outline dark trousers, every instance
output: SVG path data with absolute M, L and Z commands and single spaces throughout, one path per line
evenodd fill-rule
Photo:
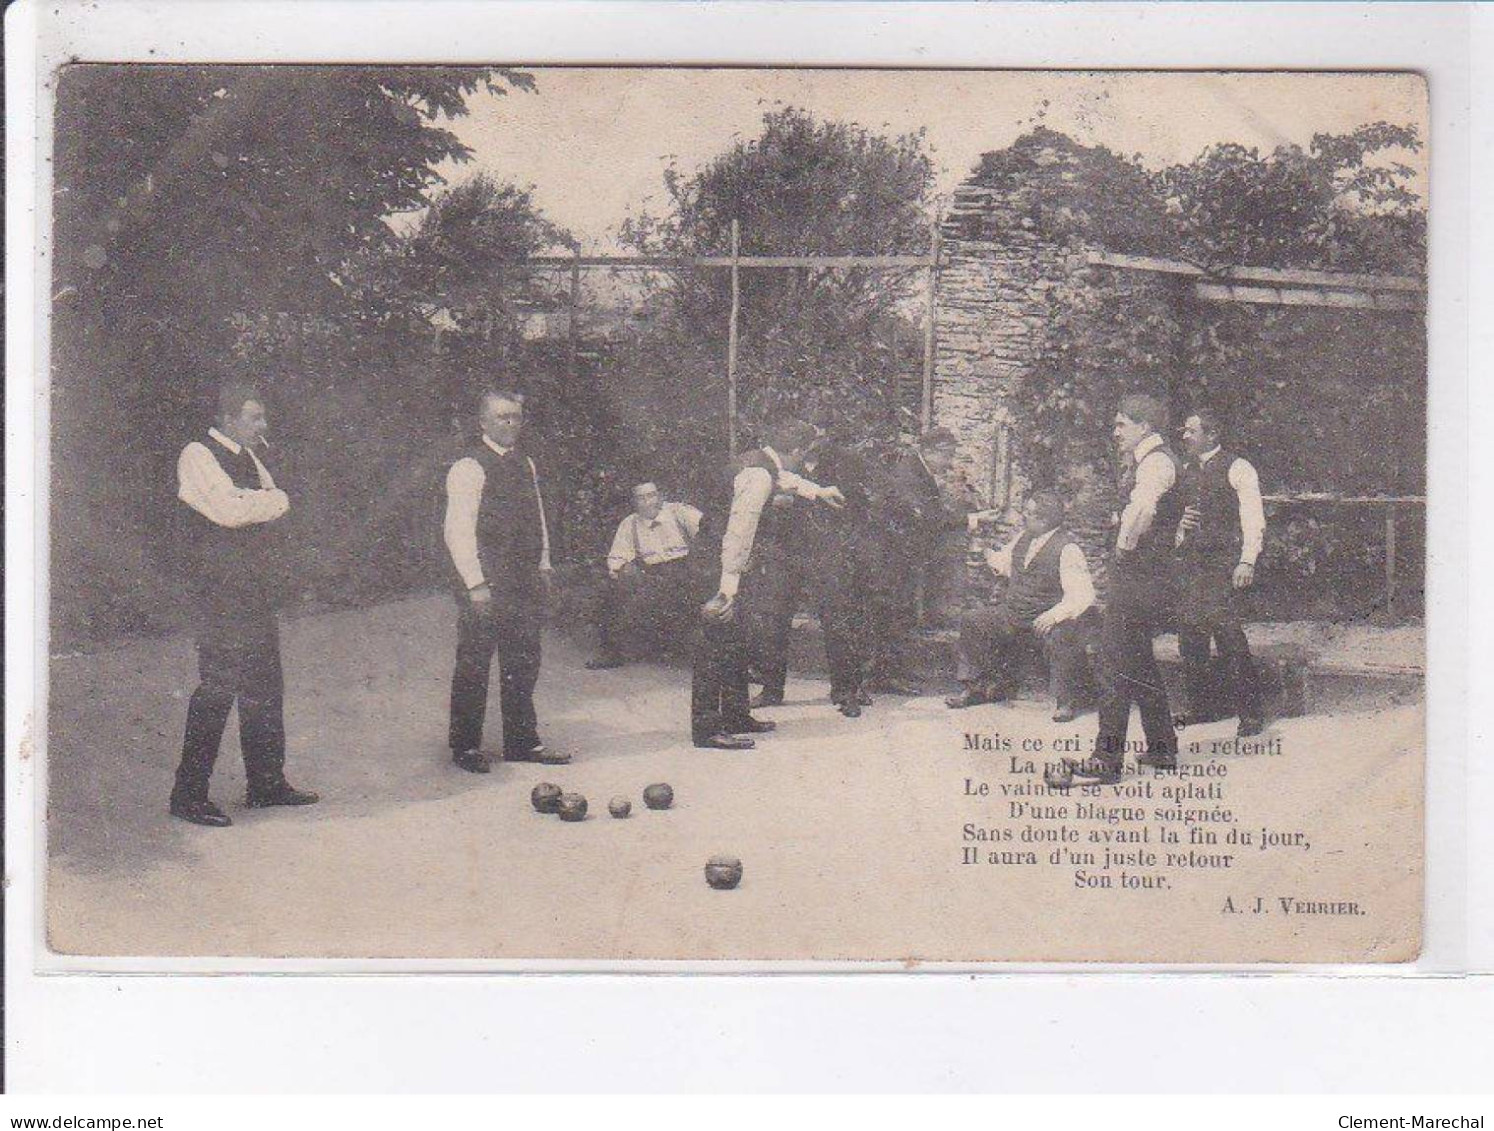
M 753 616 L 750 628 L 750 665 L 761 679 L 764 695 L 780 698 L 784 695 L 788 671 L 788 658 L 793 618 L 802 597 L 801 579 L 797 571 L 785 561 L 773 561 L 764 565 L 757 573 L 753 596 Z
M 724 622 L 701 621 L 696 636 L 692 668 L 691 709 L 692 740 L 698 742 L 718 733 L 731 732 L 735 724 L 749 717 L 750 690 L 748 677 L 749 645 L 748 634 L 743 625 L 742 610 L 738 607 L 731 620 Z
M 1166 575 L 1127 575 L 1118 568 L 1112 572 L 1112 593 L 1104 615 L 1101 644 L 1101 692 L 1096 758 L 1117 766 L 1122 764 L 1132 705 L 1138 706 L 1149 753 L 1176 755 L 1178 748 L 1165 687 L 1153 651 L 1153 638 L 1162 630 L 1171 602 L 1172 587 Z
M 238 704 L 240 742 L 250 794 L 270 791 L 284 782 L 285 736 L 283 717 L 283 679 L 277 622 L 273 611 L 266 609 L 246 614 L 241 608 L 232 615 L 201 627 L 197 646 L 200 683 L 190 698 L 181 759 L 176 772 L 172 800 L 189 805 L 207 800 L 210 780 L 230 712 Z
M 461 596 L 455 669 L 451 684 L 449 745 L 454 753 L 480 749 L 487 707 L 491 664 L 496 653 L 500 669 L 500 698 L 504 752 L 527 752 L 539 743 L 533 696 L 541 665 L 541 635 L 540 598 L 537 593 L 530 601 L 510 600 L 496 596 L 484 609 L 474 605 L 465 596 Z
M 867 600 L 862 588 L 854 578 L 834 578 L 822 592 L 819 603 L 819 612 L 830 679 L 830 699 L 837 704 L 855 701 L 859 696 L 867 674 L 869 633 Z
M 876 679 L 894 681 L 910 678 L 915 667 L 912 657 L 912 639 L 918 625 L 919 593 L 926 570 L 923 559 L 906 551 L 883 551 L 876 560 L 876 567 L 869 579 L 869 662 Z
M 651 566 L 644 566 L 609 579 L 598 612 L 598 635 L 602 655 L 623 658 L 640 658 L 656 655 L 666 649 L 673 640 L 686 640 L 696 612 L 692 607 L 694 583 L 687 558 Z
M 986 685 L 991 698 L 1005 698 L 1016 689 L 1023 665 L 1034 652 L 1041 650 L 1048 663 L 1050 693 L 1061 710 L 1075 707 L 1081 684 L 1085 654 L 1083 636 L 1077 621 L 1067 621 L 1056 625 L 1045 638 L 1034 633 L 1031 619 L 1021 615 L 1004 605 L 969 612 L 962 618 L 958 650 L 958 676 L 962 683 Z
M 1244 632 L 1232 580 L 1235 563 L 1232 555 L 1226 562 L 1193 564 L 1185 570 L 1179 612 L 1179 641 L 1189 713 L 1203 718 L 1210 700 L 1210 673 L 1211 643 L 1217 648 L 1237 716 L 1243 720 L 1261 720 L 1263 712 L 1260 678 Z

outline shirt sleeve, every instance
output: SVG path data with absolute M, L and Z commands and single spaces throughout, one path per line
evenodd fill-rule
M 691 505 L 682 503 L 674 505 L 676 516 L 691 541 L 698 537 L 703 514 L 700 510 Z
M 1064 546 L 1060 556 L 1059 571 L 1063 596 L 1051 611 L 1056 622 L 1072 620 L 1080 616 L 1094 604 L 1096 597 L 1093 582 L 1083 550 L 1079 545 L 1072 542 Z
M 1229 468 L 1228 481 L 1237 494 L 1242 536 L 1241 562 L 1254 565 L 1262 549 L 1266 523 L 1262 498 L 1257 471 L 1249 462 L 1238 457 Z
M 761 515 L 770 498 L 773 488 L 773 478 L 765 468 L 749 467 L 739 472 L 734 481 L 733 499 L 722 546 L 722 568 L 719 590 L 730 597 L 734 597 L 739 587 L 741 575 L 748 565 Z
M 457 461 L 449 471 L 446 482 L 447 502 L 443 532 L 445 543 L 460 577 L 469 590 L 485 583 L 477 546 L 477 520 L 486 473 L 478 461 L 469 457 Z
M 272 487 L 256 489 L 238 487 L 204 444 L 193 442 L 184 449 L 178 461 L 178 499 L 216 525 L 232 528 L 271 522 L 287 513 L 290 501 L 284 491 Z M 269 475 L 261 468 L 261 482 Z
M 1145 456 L 1136 471 L 1136 479 L 1127 504 L 1121 516 L 1116 547 L 1122 551 L 1134 550 L 1153 522 L 1157 506 L 1163 495 L 1175 485 L 1176 471 L 1172 461 L 1159 451 Z
M 607 567 L 610 573 L 617 574 L 624 566 L 636 560 L 635 546 L 636 540 L 632 531 L 637 519 L 635 515 L 630 514 L 619 523 L 607 557 Z
M 985 559 L 989 568 L 995 573 L 1004 577 L 1010 577 L 1012 570 L 1012 558 L 1016 543 L 1021 539 L 1019 534 L 999 550 L 987 549 L 985 553 Z
M 778 478 L 779 486 L 788 492 L 805 499 L 812 500 L 819 500 L 829 492 L 830 488 L 824 487 L 796 473 L 784 470 L 780 472 Z

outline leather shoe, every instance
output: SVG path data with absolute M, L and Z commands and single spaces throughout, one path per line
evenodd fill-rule
M 170 815 L 193 824 L 208 827 L 229 827 L 232 823 L 231 819 L 214 804 L 206 800 L 198 802 L 186 802 L 172 799 L 169 808 Z
M 1149 752 L 1138 755 L 1136 759 L 1138 766 L 1147 767 L 1162 770 L 1177 770 L 1178 763 L 1175 755 L 1168 753 L 1155 753 Z
M 784 702 L 784 695 L 762 691 L 753 696 L 750 701 L 750 708 L 759 708 L 781 706 Z
M 1260 734 L 1265 728 L 1265 723 L 1263 719 L 1256 718 L 1252 719 L 1240 718 L 1237 730 L 1237 738 L 1243 738 L 1252 737 Z
M 745 750 L 755 748 L 755 743 L 752 739 L 733 734 L 718 733 L 702 739 L 695 740 L 693 745 L 698 748 L 729 750 Z
M 453 761 L 458 767 L 471 773 L 486 774 L 491 772 L 490 762 L 486 755 L 478 749 L 453 753 Z
M 951 709 L 964 709 L 992 702 L 992 699 L 985 694 L 972 688 L 967 688 L 958 695 L 946 698 L 945 703 Z
M 252 792 L 247 795 L 247 804 L 249 808 L 262 808 L 280 806 L 304 806 L 317 803 L 320 799 L 317 793 L 295 789 L 288 782 L 283 782 L 269 790 Z
M 525 750 L 506 750 L 504 754 L 504 760 L 512 762 L 526 762 L 550 765 L 562 765 L 571 763 L 571 754 L 549 750 L 542 743 L 537 743 Z
M 1077 718 L 1077 713 L 1072 707 L 1061 707 L 1052 715 L 1052 721 L 1056 723 L 1065 723 L 1073 721 Z
M 776 722 L 768 720 L 761 720 L 748 717 L 742 719 L 732 720 L 722 730 L 734 734 L 753 734 L 768 733 L 776 730 Z
M 619 656 L 603 655 L 588 661 L 584 665 L 587 670 L 608 670 L 627 665 L 627 660 Z
M 859 718 L 862 713 L 861 705 L 854 700 L 843 703 L 839 708 L 841 713 L 848 718 Z

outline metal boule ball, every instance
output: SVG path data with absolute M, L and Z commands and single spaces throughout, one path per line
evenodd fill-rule
M 629 817 L 631 812 L 631 801 L 627 798 L 619 796 L 611 799 L 608 804 L 608 811 L 613 818 L 621 819 Z
M 666 783 L 655 783 L 646 787 L 643 793 L 644 802 L 649 809 L 662 810 L 670 808 L 674 798 L 672 787 Z
M 721 855 L 712 857 L 705 866 L 706 881 L 711 888 L 719 890 L 730 890 L 737 886 L 743 876 L 743 867 L 739 858 Z
M 562 821 L 579 822 L 585 819 L 588 807 L 586 798 L 582 795 L 574 793 L 565 793 L 560 796 L 557 812 Z
M 531 803 L 536 811 L 542 813 L 556 813 L 563 791 L 555 784 L 544 782 L 535 786 L 531 793 Z

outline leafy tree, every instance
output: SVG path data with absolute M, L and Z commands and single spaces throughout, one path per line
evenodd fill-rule
M 1012 401 L 1018 462 L 1027 477 L 1039 483 L 1084 484 L 1081 521 L 1109 509 L 1109 454 L 1109 419 L 1121 394 L 1143 390 L 1161 394 L 1180 414 L 1205 403 L 1224 413 L 1231 442 L 1252 454 L 1269 489 L 1420 494 L 1425 461 L 1426 326 L 1417 312 L 1258 308 L 1196 301 L 1185 283 L 1165 277 L 1089 266 L 1049 289 L 1033 367 L 1018 383 Z M 1237 265 L 1423 275 L 1426 214 L 1411 185 L 1412 170 L 1393 156 L 1420 147 L 1416 130 L 1377 122 L 1344 135 L 1318 135 L 1307 149 L 1283 146 L 1266 155 L 1233 144 L 1210 147 L 1194 161 L 1154 176 L 1104 150 L 1086 148 L 1042 129 L 983 159 L 971 181 L 999 190 L 998 201 L 963 222 L 974 225 L 1027 224 L 1072 249 L 1140 252 L 1188 260 L 1212 270 Z M 1327 593 L 1373 592 L 1380 545 L 1342 522 L 1294 515 L 1269 547 L 1267 571 L 1317 579 Z
M 689 176 L 672 166 L 664 177 L 670 204 L 664 217 L 639 216 L 624 226 L 624 240 L 647 253 L 676 256 L 730 254 L 732 220 L 738 221 L 743 255 L 911 254 L 928 250 L 933 169 L 921 133 L 888 139 L 850 123 L 821 121 L 802 109 L 786 108 L 765 114 L 760 136 L 741 141 Z M 739 372 L 744 416 L 754 420 L 783 407 L 857 420 L 865 433 L 895 433 L 895 382 L 899 374 L 917 370 L 921 339 L 901 307 L 922 278 L 917 272 L 802 268 L 741 272 Z M 675 335 L 697 340 L 724 363 L 724 339 L 730 302 L 730 280 L 724 270 L 677 273 L 669 286 Z M 699 371 L 679 373 L 679 384 L 701 385 Z M 716 404 L 708 419 L 720 419 L 721 387 L 713 381 Z M 697 353 L 683 346 L 670 352 Z
M 1420 274 L 1425 267 L 1425 213 L 1410 183 L 1412 169 L 1394 155 L 1419 151 L 1422 145 L 1416 128 L 1378 122 L 1342 135 L 1317 134 L 1307 149 L 1287 144 L 1267 154 L 1235 144 L 1213 145 L 1191 163 L 1168 169 L 1159 183 L 1184 235 L 1182 250 L 1189 258 L 1208 266 L 1238 265 L 1315 268 L 1365 272 L 1392 271 Z
M 331 465 L 337 441 L 365 413 L 378 414 L 377 378 L 391 368 L 377 331 L 391 315 L 352 285 L 358 263 L 393 246 L 390 215 L 424 206 L 441 162 L 466 160 L 468 151 L 442 122 L 463 113 L 469 93 L 532 88 L 523 72 L 453 67 L 128 67 L 74 64 L 61 72 L 56 120 L 53 361 L 54 561 L 60 578 L 77 580 L 95 623 L 66 626 L 85 633 L 152 624 L 159 607 L 157 555 L 172 514 L 169 484 L 176 451 L 211 415 L 213 391 L 225 375 L 239 370 L 265 384 L 278 406 L 277 427 Z M 307 351 L 307 334 L 322 344 Z

